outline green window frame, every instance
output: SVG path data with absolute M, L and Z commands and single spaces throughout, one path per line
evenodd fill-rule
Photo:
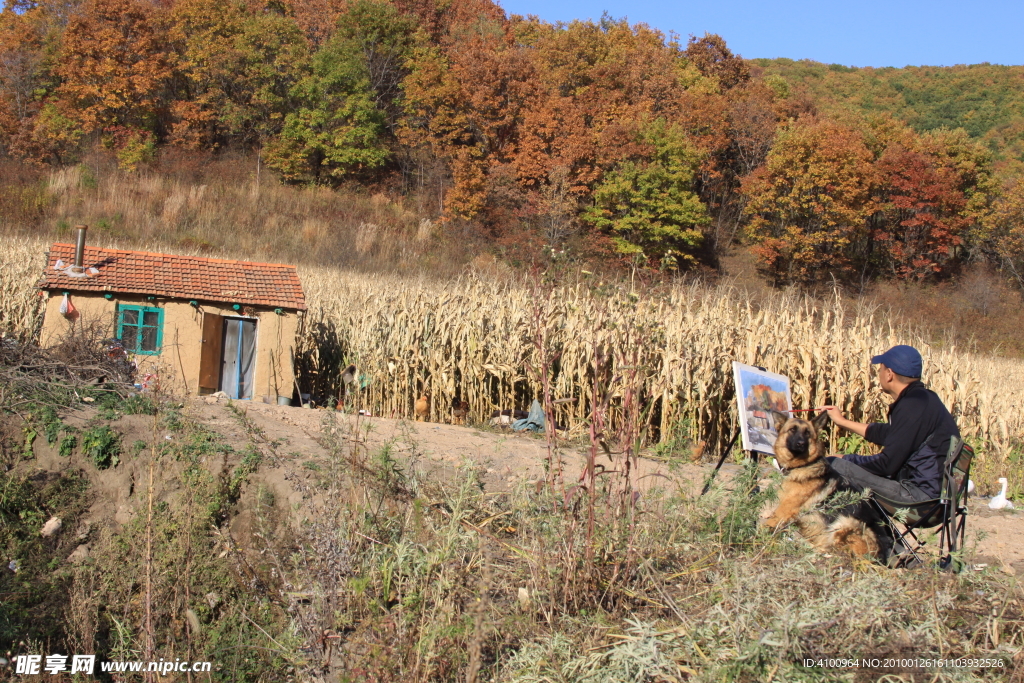
M 117 338 L 120 339 L 126 351 L 140 355 L 157 355 L 161 352 L 163 324 L 163 308 L 129 305 L 119 305 L 117 317 Z

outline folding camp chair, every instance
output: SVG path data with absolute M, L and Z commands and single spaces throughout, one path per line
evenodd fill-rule
M 943 466 L 943 474 L 939 498 L 909 505 L 904 502 L 891 501 L 872 491 L 871 499 L 881 513 L 895 540 L 894 548 L 901 544 L 906 550 L 890 562 L 890 566 L 902 567 L 912 564 L 924 564 L 918 552 L 924 544 L 918 537 L 916 532 L 941 526 L 939 533 L 939 568 L 946 569 L 952 567 L 956 561 L 953 554 L 963 546 L 967 519 L 967 491 L 970 467 L 974 456 L 974 450 L 957 436 L 950 440 L 950 448 Z

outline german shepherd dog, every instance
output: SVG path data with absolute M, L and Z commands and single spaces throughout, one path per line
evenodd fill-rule
M 789 417 L 783 413 L 772 411 L 778 436 L 774 445 L 775 456 L 784 473 L 777 509 L 763 523 L 773 529 L 792 522 L 818 552 L 842 550 L 858 556 L 872 556 L 884 560 L 888 550 L 886 540 L 875 533 L 874 528 L 881 528 L 882 519 L 867 500 L 859 501 L 836 510 L 828 510 L 826 501 L 837 491 L 850 489 L 844 487 L 842 479 L 828 466 L 824 444 L 819 440 L 819 433 L 829 420 L 825 411 L 811 421 Z M 826 510 L 817 509 L 826 502 Z

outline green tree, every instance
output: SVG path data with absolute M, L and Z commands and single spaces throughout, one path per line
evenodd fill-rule
M 340 15 L 337 31 L 313 57 L 311 73 L 296 84 L 293 95 L 300 104 L 297 110 L 286 116 L 281 134 L 267 147 L 267 162 L 288 180 L 312 182 L 332 181 L 384 166 L 391 157 L 387 136 L 394 129 L 401 111 L 401 81 L 407 73 L 406 63 L 413 52 L 415 23 L 399 14 L 393 6 L 369 0 L 360 0 Z
M 410 62 L 417 47 L 425 43 L 426 37 L 418 28 L 415 18 L 400 13 L 393 5 L 373 0 L 357 0 L 340 15 L 335 39 L 360 52 L 369 78 L 375 104 L 384 114 L 389 133 L 393 134 L 403 111 L 403 81 L 411 71 Z
M 671 126 L 660 120 L 644 128 L 643 139 L 654 150 L 649 158 L 624 160 L 606 174 L 593 192 L 594 205 L 584 212 L 584 219 L 598 230 L 610 235 L 618 252 L 625 255 L 638 255 L 670 267 L 696 264 L 695 252 L 700 248 L 703 238 L 701 227 L 710 221 L 707 210 L 693 190 L 695 173 L 702 158 L 679 127 Z
M 280 132 L 286 113 L 294 109 L 293 88 L 310 67 L 306 43 L 298 26 L 292 18 L 275 11 L 252 12 L 246 4 L 237 0 L 180 0 L 173 7 L 170 35 L 180 54 L 178 70 L 178 98 L 174 104 L 174 142 L 189 147 L 213 146 L 234 142 L 257 145 Z

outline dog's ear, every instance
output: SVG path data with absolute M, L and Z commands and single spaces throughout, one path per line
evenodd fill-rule
M 782 431 L 783 427 L 789 419 L 789 416 L 785 413 L 780 412 L 775 410 L 771 410 L 770 412 L 774 420 L 774 426 L 777 433 Z
M 812 424 L 815 430 L 815 434 L 825 429 L 829 422 L 829 417 L 827 411 L 823 411 L 813 419 Z

